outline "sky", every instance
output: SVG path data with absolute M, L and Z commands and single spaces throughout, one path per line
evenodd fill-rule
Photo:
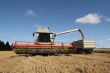
M 0 40 L 5 41 L 5 42 L 8 41 L 11 43 L 15 41 L 16 40 L 30 41 L 34 41 L 35 39 L 32 35 L 32 33 L 36 31 L 39 26 L 48 27 L 54 32 L 60 32 L 68 30 L 77 28 L 82 30 L 86 39 L 95 39 L 96 41 L 96 46 L 99 47 L 110 47 L 110 0 L 0 0 Z M 61 42 L 71 42 L 74 40 L 78 40 L 82 38 L 78 32 L 73 32 L 75 33 L 70 33 L 65 35 L 61 35 L 56 37 L 56 41 Z

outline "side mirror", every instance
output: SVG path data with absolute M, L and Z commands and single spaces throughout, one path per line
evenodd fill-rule
M 34 38 L 34 33 L 32 34 L 33 36 Z

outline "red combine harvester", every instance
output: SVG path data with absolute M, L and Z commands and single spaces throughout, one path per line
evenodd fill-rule
M 48 31 L 49 32 L 34 32 L 33 35 L 34 36 L 38 39 L 35 40 L 35 42 L 17 41 L 16 40 L 14 44 L 13 42 L 13 51 L 17 54 L 29 54 L 34 55 L 38 54 L 43 55 L 50 55 L 59 54 L 63 54 L 78 53 L 85 53 L 89 54 L 93 52 L 93 50 L 95 47 L 95 40 L 86 40 L 85 41 L 84 36 L 81 30 L 79 29 L 73 29 L 71 30 L 66 31 L 64 32 L 56 33 Z M 81 32 L 80 33 L 82 37 L 82 39 L 80 40 L 69 43 L 57 43 L 55 42 L 55 38 L 56 36 L 72 32 L 76 32 L 75 31 Z

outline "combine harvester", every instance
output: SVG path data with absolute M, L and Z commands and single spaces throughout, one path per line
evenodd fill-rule
M 48 31 L 44 32 L 45 31 L 35 32 L 34 31 L 33 36 L 37 38 L 36 39 L 35 42 L 18 41 L 15 41 L 15 43 L 13 43 L 13 51 L 17 54 L 24 54 L 37 55 L 35 54 L 44 55 L 49 55 L 64 54 L 69 54 L 74 53 L 83 54 L 81 53 L 89 54 L 93 53 L 93 49 L 95 48 L 95 40 L 89 40 L 85 39 L 85 38 L 81 30 L 79 29 L 74 29 L 58 33 L 52 32 L 48 29 Z M 59 35 L 66 34 L 71 32 L 75 32 L 78 31 L 81 35 L 82 39 L 77 41 L 74 41 L 70 43 L 59 43 L 55 42 L 55 37 L 57 37 Z

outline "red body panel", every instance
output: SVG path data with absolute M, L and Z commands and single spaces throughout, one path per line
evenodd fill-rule
M 13 46 L 13 48 L 37 48 L 35 49 L 44 48 L 48 48 L 53 49 L 58 48 L 62 49 L 65 48 L 69 49 L 70 48 L 74 49 L 75 48 L 75 44 L 71 44 L 59 43 L 53 43 L 55 44 L 51 43 L 24 43 L 26 44 L 22 43 L 24 44 L 19 43 L 15 43 Z

